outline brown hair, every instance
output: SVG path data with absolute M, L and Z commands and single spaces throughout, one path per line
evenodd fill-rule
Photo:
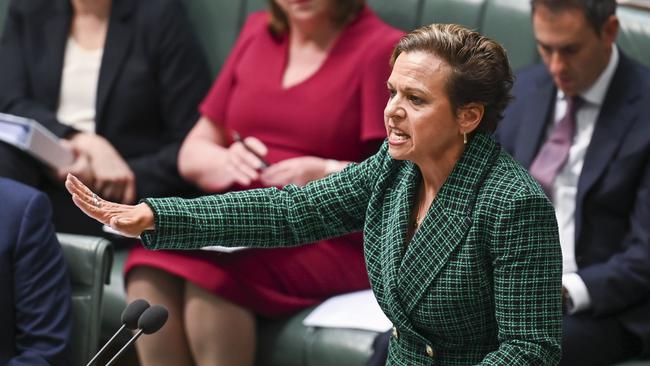
M 568 9 L 578 9 L 583 12 L 587 21 L 596 32 L 596 34 L 600 35 L 604 25 L 610 17 L 616 13 L 616 0 L 531 0 L 532 13 L 534 13 L 537 6 L 543 6 L 554 12 L 559 12 Z
M 331 0 L 333 5 L 332 20 L 337 24 L 343 25 L 354 19 L 358 15 L 365 5 L 365 0 Z M 280 7 L 276 4 L 275 0 L 269 0 L 270 17 L 269 24 L 269 28 L 273 34 L 280 35 L 288 31 L 289 26 L 287 17 Z
M 390 63 L 391 68 L 400 54 L 420 51 L 432 54 L 444 60 L 449 65 L 451 70 L 448 76 L 445 87 L 451 104 L 454 111 L 463 106 L 473 102 L 483 104 L 485 108 L 484 115 L 477 129 L 481 131 L 492 133 L 503 116 L 503 111 L 512 98 L 510 93 L 513 83 L 513 75 L 504 49 L 500 44 L 476 32 L 454 24 L 432 24 L 415 30 L 404 36 L 396 46 L 391 57 Z

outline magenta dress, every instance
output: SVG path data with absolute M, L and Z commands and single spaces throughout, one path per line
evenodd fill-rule
M 216 82 L 199 108 L 202 114 L 243 136 L 255 136 L 267 145 L 269 151 L 266 160 L 271 163 L 298 156 L 313 156 L 346 161 L 360 161 L 376 151 L 386 134 L 383 123 L 383 110 L 387 100 L 386 81 L 389 75 L 389 60 L 392 49 L 403 33 L 385 24 L 367 7 L 343 31 L 319 70 L 303 82 L 285 89 L 281 84 L 288 53 L 288 36 L 274 37 L 267 28 L 268 15 L 264 11 L 250 16 Z M 250 249 L 228 254 L 205 251 L 149 251 L 139 247 L 132 250 L 125 265 L 125 276 L 136 266 L 151 266 L 181 277 L 213 293 L 267 317 L 284 315 L 321 302 L 332 295 L 364 289 L 370 287 L 364 262 L 361 233 L 292 248 L 270 249 Z M 262 187 L 257 181 L 250 188 Z

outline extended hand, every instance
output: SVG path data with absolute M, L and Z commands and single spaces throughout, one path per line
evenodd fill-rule
M 113 228 L 126 236 L 135 237 L 139 236 L 143 231 L 155 229 L 154 214 L 150 207 L 144 203 L 133 205 L 120 204 L 104 200 L 99 197 L 74 176 L 69 174 L 66 180 L 65 185 L 67 189 L 72 195 L 73 202 L 85 213 L 89 216 L 100 222 Z

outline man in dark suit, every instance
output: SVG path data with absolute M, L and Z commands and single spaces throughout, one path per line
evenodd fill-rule
M 566 311 L 563 321 L 563 365 L 607 365 L 647 353 L 650 346 L 650 70 L 626 57 L 614 44 L 618 29 L 615 0 L 533 0 L 533 29 L 544 64 L 525 69 L 518 75 L 514 90 L 515 100 L 508 109 L 496 135 L 503 145 L 542 185 L 555 206 L 563 254 L 563 293 Z
M 6 179 L 0 179 L 0 325 L 0 365 L 15 366 L 33 366 L 37 365 L 66 366 L 70 365 L 71 311 L 71 297 L 69 280 L 61 248 L 54 231 L 50 203 L 44 194 L 25 185 Z
M 76 153 L 77 160 L 69 167 L 56 173 L 8 144 L 0 143 L 0 175 L 37 187 L 48 193 L 55 211 L 54 219 L 58 231 L 98 234 L 100 226 L 77 213 L 61 183 L 68 172 L 78 175 L 104 196 L 125 203 L 135 202 L 140 197 L 196 194 L 196 190 L 178 175 L 176 160 L 181 143 L 198 118 L 197 106 L 209 88 L 211 78 L 205 58 L 179 0 L 123 0 L 101 1 L 57 0 L 12 0 L 8 8 L 6 24 L 0 43 L 0 112 L 12 114 L 35 119 L 56 135 L 65 140 Z

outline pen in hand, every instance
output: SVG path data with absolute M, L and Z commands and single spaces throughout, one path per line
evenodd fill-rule
M 270 165 L 267 161 L 249 146 L 245 143 L 245 142 L 241 137 L 238 132 L 232 130 L 231 134 L 233 141 L 238 142 L 239 142 L 243 145 L 245 149 L 257 157 L 261 162 L 262 168 L 268 168 Z

